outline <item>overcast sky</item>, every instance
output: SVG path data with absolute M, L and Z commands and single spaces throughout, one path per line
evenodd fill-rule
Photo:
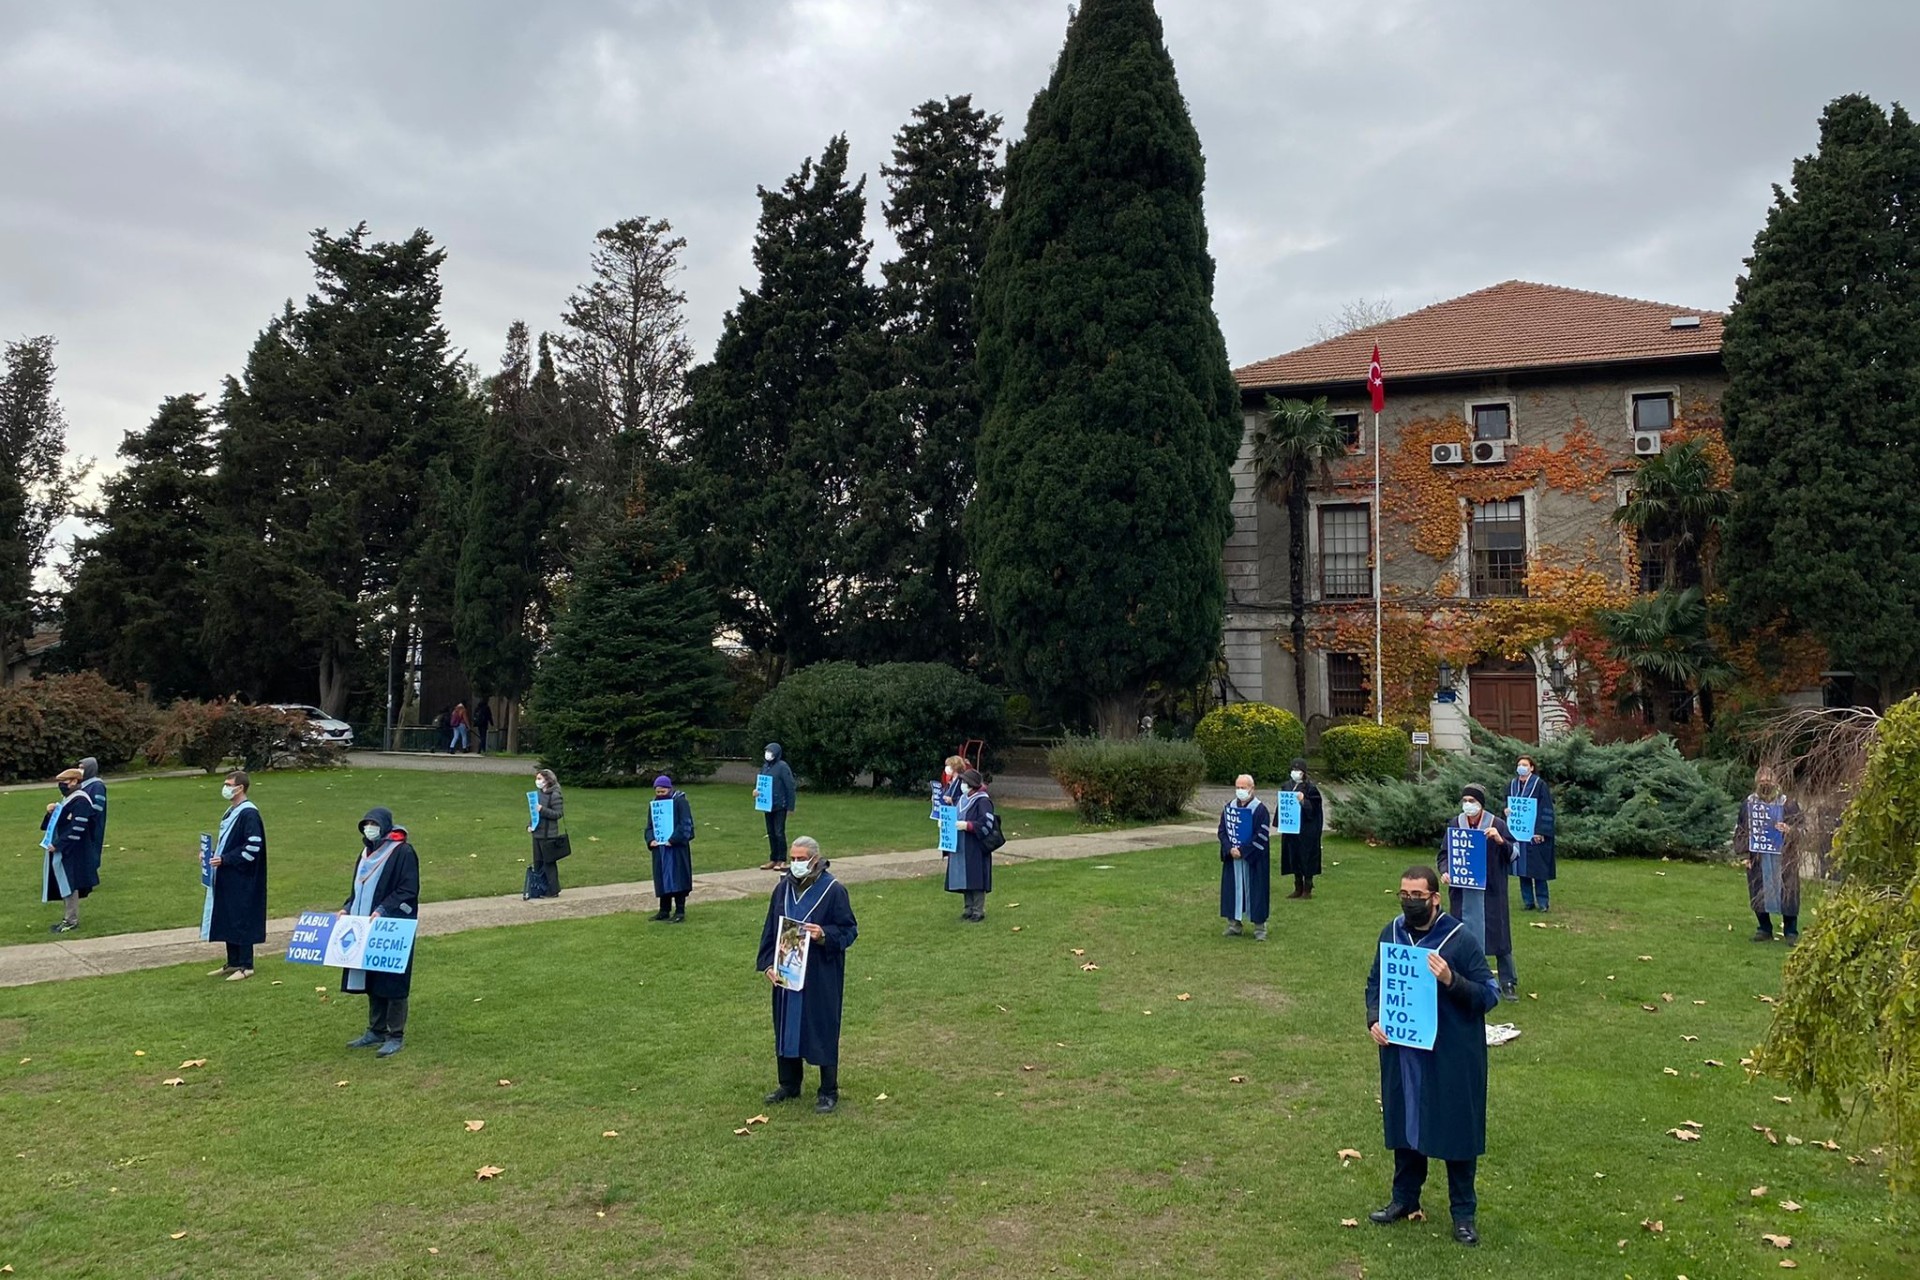
M 366 220 L 382 239 L 426 227 L 447 250 L 444 315 L 456 343 L 490 369 L 511 319 L 551 328 L 598 229 L 625 216 L 667 217 L 686 238 L 691 332 L 703 359 L 750 272 L 757 184 L 775 185 L 842 130 L 875 195 L 893 131 L 929 96 L 971 93 L 1017 136 L 1064 37 L 1065 0 L 575 0 L 542 6 L 496 0 L 336 0 L 328 4 L 0 0 L 0 338 L 54 333 L 73 449 L 103 458 L 170 393 L 216 392 L 273 311 L 308 288 L 307 233 Z M 1854 90 L 1883 102 L 1920 99 L 1920 5 L 1907 0 L 1613 0 L 1609 3 L 1407 3 L 1400 0 L 1161 0 L 1168 42 L 1205 149 L 1218 311 L 1236 365 L 1297 347 L 1347 299 L 1386 296 L 1402 311 L 1516 276 L 1710 309 L 1725 306 L 1776 183 L 1814 143 L 1822 104 Z

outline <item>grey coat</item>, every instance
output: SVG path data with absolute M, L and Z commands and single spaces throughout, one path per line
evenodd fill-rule
M 532 835 L 536 837 L 552 837 L 560 834 L 559 824 L 564 814 L 564 798 L 560 787 L 557 783 L 541 794 L 537 810 L 539 818 Z

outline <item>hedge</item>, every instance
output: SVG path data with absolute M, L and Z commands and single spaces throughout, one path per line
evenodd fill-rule
M 1328 773 L 1337 780 L 1392 780 L 1406 777 L 1410 765 L 1411 743 L 1409 734 L 1395 726 L 1378 724 L 1350 724 L 1329 728 L 1321 734 L 1320 748 Z
M 87 755 L 96 758 L 103 772 L 116 769 L 130 761 L 150 739 L 158 714 L 147 700 L 115 687 L 95 672 L 42 677 L 0 688 L 0 777 L 9 781 L 49 779 Z
M 1204 754 L 1207 780 L 1230 785 L 1242 772 L 1253 776 L 1258 786 L 1273 783 L 1286 776 L 1294 759 L 1305 755 L 1305 730 L 1296 716 L 1282 709 L 1261 703 L 1238 703 L 1213 710 L 1203 717 L 1195 728 L 1193 739 Z
M 1047 754 L 1049 772 L 1070 798 L 1083 820 L 1100 824 L 1117 820 L 1159 820 L 1179 815 L 1193 795 L 1208 767 L 1205 755 L 1194 743 L 1145 738 L 1124 741 L 1078 737 L 1065 739 Z
M 312 736 L 303 714 L 279 711 L 269 706 L 221 702 L 201 703 L 182 700 L 169 707 L 143 752 L 151 762 L 174 759 L 212 773 L 232 762 L 245 769 L 260 770 L 276 767 L 303 767 L 330 763 L 339 757 L 338 748 Z
M 777 740 L 795 773 L 822 789 L 846 789 L 863 773 L 872 773 L 874 785 L 902 792 L 917 791 L 940 773 L 942 762 L 970 738 L 988 742 L 989 758 L 982 766 L 990 769 L 1007 729 L 1003 698 L 976 678 L 939 663 L 894 663 L 863 667 L 844 661 L 809 666 L 790 675 L 757 704 L 749 726 L 754 745 Z

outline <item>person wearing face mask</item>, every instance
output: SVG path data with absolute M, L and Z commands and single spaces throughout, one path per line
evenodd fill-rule
M 1289 899 L 1308 899 L 1312 897 L 1313 879 L 1322 872 L 1322 842 L 1324 826 L 1324 803 L 1319 788 L 1307 778 L 1305 759 L 1295 758 L 1292 763 L 1288 782 L 1284 788 L 1300 795 L 1301 829 L 1298 834 L 1281 834 L 1281 875 L 1292 875 L 1295 890 L 1289 895 Z
M 652 920 L 684 922 L 686 901 L 691 885 L 691 841 L 694 837 L 695 827 L 689 799 L 683 791 L 675 789 L 669 775 L 654 778 L 654 800 L 672 800 L 673 827 L 666 831 L 656 831 L 651 805 L 648 810 L 645 835 L 652 857 L 652 877 L 660 908 Z
M 419 887 L 419 860 L 404 828 L 397 825 L 389 809 L 378 807 L 369 810 L 358 823 L 363 846 L 354 870 L 351 891 L 341 910 L 345 914 L 417 919 Z M 355 969 L 344 970 L 341 985 L 343 993 L 367 994 L 369 1006 L 368 1030 L 347 1045 L 351 1048 L 378 1047 L 377 1057 L 390 1057 L 402 1050 L 408 1015 L 413 962 L 410 955 L 406 970 L 399 974 Z
M 1487 957 L 1498 966 L 1502 992 L 1509 997 L 1517 997 L 1517 974 L 1513 958 L 1508 881 L 1511 873 L 1515 843 L 1504 820 L 1485 811 L 1485 790 L 1475 783 L 1463 787 L 1460 812 L 1449 822 L 1451 827 L 1484 831 L 1487 837 L 1486 890 L 1465 889 L 1449 885 L 1449 910 L 1466 924 Z M 1440 851 L 1444 863 L 1446 849 L 1444 835 Z
M 1757 771 L 1754 789 L 1741 806 L 1733 842 L 1734 852 L 1744 860 L 1748 883 L 1750 904 L 1758 925 L 1751 941 L 1761 943 L 1774 941 L 1773 913 L 1782 915 L 1782 939 L 1790 944 L 1797 942 L 1800 885 L 1797 854 L 1791 836 L 1802 814 L 1798 804 L 1784 794 L 1771 768 Z M 1771 828 L 1772 839 L 1754 840 L 1756 828 Z M 1755 849 L 1756 842 L 1775 847 L 1774 853 Z M 1779 806 L 1777 818 L 1773 806 Z
M 208 975 L 236 982 L 251 977 L 254 969 L 254 947 L 265 941 L 267 913 L 267 850 L 262 817 L 249 796 L 250 778 L 243 770 L 226 775 L 220 793 L 227 806 L 214 841 L 211 864 L 215 870 L 208 940 L 226 944 L 226 963 Z
M 97 881 L 91 874 L 89 829 L 95 817 L 94 803 L 82 788 L 83 772 L 74 767 L 61 772 L 54 780 L 62 799 L 48 805 L 41 827 L 45 834 L 41 846 L 45 849 L 42 903 L 59 900 L 64 908 L 63 917 L 48 928 L 50 933 L 63 934 L 79 928 L 78 902 L 90 894 Z
M 1518 758 L 1514 779 L 1509 781 L 1507 789 L 1509 800 L 1515 797 L 1533 798 L 1537 803 L 1535 831 L 1529 840 L 1515 842 L 1515 868 L 1520 884 L 1523 910 L 1549 911 L 1550 882 L 1556 878 L 1555 813 L 1551 788 L 1539 774 L 1536 763 L 1531 756 L 1523 755 Z
M 1379 943 L 1422 948 L 1436 983 L 1437 1029 L 1432 1049 L 1423 1050 L 1390 1042 L 1380 1023 L 1380 951 L 1376 946 L 1365 993 L 1367 1025 L 1380 1059 L 1380 1100 L 1386 1146 L 1394 1152 L 1394 1179 L 1389 1203 L 1368 1216 L 1382 1227 L 1407 1218 L 1419 1210 L 1430 1158 L 1445 1161 L 1454 1239 L 1464 1245 L 1477 1246 L 1476 1160 L 1485 1153 L 1488 1067 L 1484 1017 L 1498 1002 L 1493 973 L 1470 929 L 1439 906 L 1439 877 L 1431 867 L 1415 866 L 1404 872 L 1399 889 L 1401 914 L 1380 931 Z
M 96 890 L 101 882 L 100 873 L 107 827 L 107 787 L 99 772 L 98 759 L 90 756 L 81 759 L 77 765 L 82 774 L 81 787 L 94 804 L 94 816 L 88 831 L 88 851 L 89 873 Z
M 814 1063 L 821 1073 L 815 1111 L 829 1114 L 837 1108 L 838 1084 L 837 1072 L 845 974 L 845 954 L 857 938 L 858 928 L 846 889 L 830 874 L 816 841 L 803 835 L 792 842 L 786 874 L 772 892 L 755 965 L 773 985 L 772 1004 L 778 1087 L 763 1100 L 775 1105 L 801 1096 L 805 1063 Z M 788 990 L 777 982 L 775 947 L 783 919 L 797 922 L 809 938 L 803 979 L 799 990 Z
M 561 824 L 564 814 L 564 796 L 556 774 L 550 769 L 542 768 L 534 776 L 534 785 L 537 796 L 535 808 L 536 820 L 528 829 L 532 838 L 533 866 L 536 872 L 536 887 L 544 886 L 544 897 L 558 897 L 561 891 L 558 875 L 558 861 L 570 854 L 570 841 L 563 839 Z
M 958 808 L 958 849 L 947 857 L 945 889 L 963 895 L 963 922 L 983 922 L 985 897 L 992 889 L 992 853 L 1004 841 L 1000 834 L 997 813 L 979 772 L 970 768 L 961 773 L 961 793 Z
M 1245 921 L 1253 922 L 1255 941 L 1266 941 L 1269 906 L 1271 817 L 1263 802 L 1255 798 L 1255 782 L 1251 775 L 1241 774 L 1235 781 L 1235 795 L 1222 810 L 1217 832 L 1222 865 L 1220 889 L 1221 916 L 1229 922 L 1223 936 L 1242 936 Z
M 962 796 L 962 785 L 961 776 L 970 766 L 964 757 L 956 755 L 946 759 L 938 786 L 938 804 L 946 806 L 958 806 Z
M 768 742 L 763 751 L 763 765 L 760 772 L 771 779 L 772 807 L 764 816 L 769 847 L 769 861 L 762 865 L 763 870 L 783 871 L 788 855 L 788 845 L 785 834 L 787 815 L 795 809 L 796 791 L 794 775 L 783 754 L 783 747 L 777 742 Z

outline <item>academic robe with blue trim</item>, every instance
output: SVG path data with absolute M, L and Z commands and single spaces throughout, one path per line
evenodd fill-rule
M 215 942 L 258 945 L 265 942 L 267 914 L 267 850 L 262 817 L 251 802 L 245 802 L 232 810 L 230 823 L 224 821 L 214 849 L 221 862 L 213 884 L 213 904 L 207 940 Z
M 1487 887 L 1484 892 L 1483 949 L 1488 955 L 1500 955 L 1512 952 L 1509 881 L 1512 870 L 1516 843 L 1504 820 L 1483 809 L 1477 824 L 1469 822 L 1463 814 L 1455 814 L 1448 827 L 1477 829 L 1490 833 L 1487 842 Z M 1465 918 L 1464 890 L 1449 886 L 1448 909 L 1456 918 Z M 1440 864 L 1444 869 L 1446 856 L 1446 840 L 1443 832 L 1439 850 Z M 1494 833 L 1501 838 L 1497 841 L 1492 838 Z
M 47 872 L 43 901 L 58 901 L 64 897 L 60 881 L 64 878 L 67 891 L 86 898 L 97 884 L 90 860 L 90 831 L 95 815 L 93 803 L 85 791 L 77 788 L 65 796 L 56 808 L 44 817 L 40 827 L 44 832 L 51 823 L 53 835 L 49 851 L 52 856 L 45 860 Z
M 1556 878 L 1557 862 L 1555 839 L 1555 809 L 1551 787 L 1535 772 L 1524 780 L 1517 777 L 1508 782 L 1507 797 L 1523 796 L 1538 799 L 1535 834 L 1545 838 L 1539 842 L 1526 841 L 1517 843 L 1514 872 L 1521 877 L 1550 881 Z
M 1390 1149 L 1409 1149 L 1440 1160 L 1474 1159 L 1485 1153 L 1488 1066 L 1484 1016 L 1498 1003 L 1496 982 L 1484 952 L 1461 921 L 1446 913 L 1439 913 L 1433 927 L 1416 940 L 1400 918 L 1382 929 L 1378 942 L 1438 949 L 1453 971 L 1452 986 L 1437 986 L 1437 1033 L 1431 1051 L 1390 1044 L 1379 1049 L 1380 1087 L 1385 1145 Z M 1368 1028 L 1379 1022 L 1380 972 L 1377 946 L 1366 986 L 1366 1017 Z
M 96 776 L 81 782 L 81 790 L 85 791 L 94 806 L 94 814 L 89 826 L 88 839 L 88 874 L 94 888 L 99 885 L 107 825 L 107 787 L 103 780 Z
M 661 838 L 654 830 L 651 805 L 648 806 L 645 837 L 652 856 L 652 876 L 656 896 L 675 895 L 690 892 L 692 875 L 690 843 L 696 833 L 689 799 L 683 791 L 674 789 L 668 798 L 673 804 L 674 828 L 657 848 L 650 843 Z
M 1244 807 L 1231 800 L 1223 809 L 1218 828 L 1221 864 L 1220 915 L 1227 920 L 1250 919 L 1257 925 L 1264 924 L 1269 917 L 1271 860 L 1270 855 L 1271 819 L 1265 803 L 1257 799 Z M 1241 845 L 1242 857 L 1237 860 L 1230 856 L 1234 845 L 1232 813 L 1236 808 L 1251 815 L 1250 831 L 1246 842 Z
M 962 829 L 957 831 L 957 851 L 947 855 L 945 887 L 948 892 L 992 892 L 992 856 L 985 846 L 985 834 L 998 823 L 997 813 L 988 792 L 976 789 L 971 795 L 963 795 L 959 801 L 957 822 L 974 824 L 974 830 Z
M 822 1066 L 837 1066 L 845 979 L 845 951 L 854 944 L 859 930 L 845 888 L 824 867 L 804 890 L 785 874 L 772 892 L 755 965 L 762 973 L 774 963 L 776 940 L 782 916 L 820 925 L 824 935 L 809 944 L 802 990 L 792 992 L 776 985 L 771 993 L 776 1056 L 801 1059 Z
M 350 881 L 350 891 L 341 912 L 418 920 L 419 860 L 404 828 L 395 825 L 391 811 L 375 807 L 360 820 L 376 822 L 383 832 L 379 843 L 392 845 L 383 867 L 372 878 L 370 891 L 363 894 L 357 879 Z M 410 956 L 406 970 L 400 974 L 347 969 L 342 971 L 342 992 L 392 999 L 409 997 L 414 961 L 418 954 L 417 946 Z

